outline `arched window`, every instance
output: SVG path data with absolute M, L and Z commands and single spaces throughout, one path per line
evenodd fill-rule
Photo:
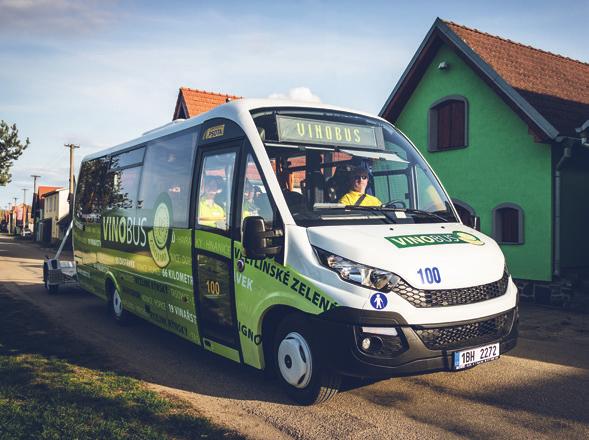
M 468 204 L 457 199 L 451 199 L 461 220 L 463 224 L 470 227 L 475 229 L 480 230 L 479 220 L 473 208 Z
M 505 203 L 499 205 L 493 209 L 493 234 L 496 241 L 501 244 L 524 244 L 524 221 L 523 210 L 518 205 L 511 203 Z
M 429 134 L 428 146 L 430 151 L 442 151 L 457 148 L 465 148 L 468 144 L 468 102 L 464 96 L 452 95 L 454 96 L 448 96 L 437 101 L 430 107 L 428 116 Z

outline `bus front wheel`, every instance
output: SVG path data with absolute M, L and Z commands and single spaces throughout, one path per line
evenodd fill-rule
M 273 353 L 276 371 L 280 381 L 292 398 L 300 404 L 309 405 L 320 403 L 329 400 L 337 394 L 341 381 L 340 375 L 324 367 L 318 354 L 318 349 L 314 344 L 309 330 L 305 324 L 305 317 L 299 314 L 293 314 L 287 316 L 279 325 L 276 334 Z

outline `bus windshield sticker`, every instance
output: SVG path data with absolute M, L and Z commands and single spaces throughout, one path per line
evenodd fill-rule
M 280 142 L 304 142 L 316 144 L 362 147 L 377 149 L 385 148 L 379 140 L 383 138 L 380 127 L 316 120 L 277 115 L 278 135 Z
M 223 137 L 225 129 L 225 124 L 221 124 L 211 127 L 204 131 L 203 136 L 203 140 L 207 140 L 219 137 Z

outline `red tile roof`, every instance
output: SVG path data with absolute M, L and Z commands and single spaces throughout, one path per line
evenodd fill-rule
M 226 94 L 222 94 L 184 87 L 180 87 L 173 119 L 184 118 L 189 118 L 208 111 L 217 106 L 225 103 L 229 100 L 239 99 L 242 97 Z
M 41 197 L 48 193 L 52 192 L 58 189 L 62 189 L 64 187 L 56 186 L 38 186 L 37 191 L 38 197 Z
M 447 26 L 504 79 L 509 85 L 515 89 L 533 106 L 561 133 L 574 134 L 574 128 L 579 126 L 589 118 L 589 63 L 579 61 L 528 46 L 495 36 L 451 22 L 444 22 Z

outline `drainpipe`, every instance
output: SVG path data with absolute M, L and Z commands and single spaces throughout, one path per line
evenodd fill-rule
M 554 236 L 554 251 L 555 255 L 554 276 L 559 277 L 561 270 L 561 170 L 565 163 L 572 155 L 572 147 L 568 145 L 564 147 L 563 155 L 556 166 L 555 175 L 555 219 L 554 223 L 555 227 Z
M 554 242 L 555 261 L 553 276 L 561 276 L 561 259 L 560 257 L 561 243 L 561 170 L 565 163 L 572 155 L 572 145 L 579 144 L 585 147 L 589 147 L 589 119 L 582 125 L 574 130 L 579 134 L 579 138 L 563 136 L 559 136 L 555 139 L 557 143 L 564 145 L 564 149 L 563 154 L 556 166 L 555 175 L 555 219 L 554 223 L 555 227 Z

